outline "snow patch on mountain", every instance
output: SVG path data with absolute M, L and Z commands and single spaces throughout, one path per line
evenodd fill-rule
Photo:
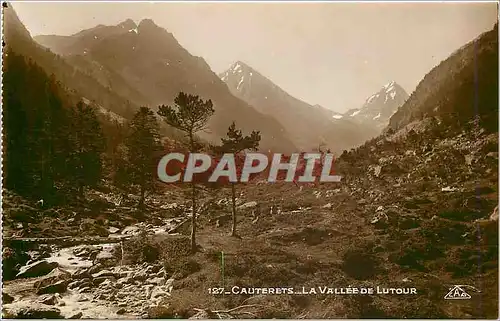
M 374 99 L 380 96 L 378 95 L 380 94 L 375 94 L 371 96 L 367 99 L 366 103 L 368 104 L 369 103 Z
M 349 116 L 353 117 L 357 115 L 361 112 L 361 110 L 357 110 L 355 111 Z
M 244 76 L 242 76 L 238 84 L 236 89 L 239 90 L 241 85 L 242 85 L 242 84 L 244 80 Z
M 389 88 L 393 86 L 394 86 L 395 82 L 396 81 L 392 81 L 383 86 L 383 88 L 387 90 Z

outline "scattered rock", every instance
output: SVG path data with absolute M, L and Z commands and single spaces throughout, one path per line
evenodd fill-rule
M 493 213 L 491 214 L 490 219 L 490 220 L 494 221 L 498 221 L 499 219 L 499 217 L 498 206 L 496 206 Z
M 332 206 L 332 204 L 330 203 L 328 203 L 324 205 L 321 207 L 325 209 L 330 209 Z
M 81 311 L 77 313 L 72 315 L 69 317 L 67 318 L 70 319 L 78 319 L 82 318 L 83 314 Z
M 84 295 L 79 295 L 76 299 L 75 301 L 78 302 L 84 302 L 89 301 L 89 298 Z
M 153 300 L 156 298 L 163 298 L 167 296 L 170 296 L 170 290 L 172 289 L 165 285 L 166 286 L 159 286 L 154 288 L 151 294 L 151 300 Z
M 119 232 L 120 230 L 119 228 L 113 227 L 109 227 L 108 229 L 109 233 L 114 234 Z
M 103 276 L 95 278 L 94 278 L 92 282 L 94 286 L 95 285 L 99 285 L 105 282 L 106 281 L 114 281 L 115 279 L 115 277 L 111 276 Z
M 124 228 L 121 233 L 123 235 L 134 235 L 139 233 L 140 229 L 140 227 L 138 226 L 129 226 L 125 228 Z
M 165 283 L 165 279 L 162 277 L 155 277 L 157 278 L 147 279 L 145 283 L 150 284 L 159 285 L 163 285 Z
M 248 208 L 252 208 L 257 206 L 257 202 L 255 201 L 252 201 L 245 203 L 237 207 L 240 209 Z
M 82 293 L 87 293 L 91 292 L 91 288 L 88 286 L 80 288 L 79 292 Z M 83 301 L 88 301 L 88 298 L 87 298 Z
M 388 227 L 389 221 L 388 217 L 385 213 L 381 212 L 377 212 L 369 223 L 374 224 L 375 228 L 382 229 Z

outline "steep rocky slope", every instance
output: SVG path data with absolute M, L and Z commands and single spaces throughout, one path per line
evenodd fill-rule
M 398 130 L 413 122 L 418 122 L 427 118 L 434 117 L 438 120 L 447 122 L 459 127 L 473 117 L 477 116 L 482 125 L 494 131 L 498 130 L 498 97 L 495 93 L 498 89 L 498 23 L 492 30 L 483 34 L 473 41 L 463 46 L 433 69 L 425 76 L 407 101 L 390 120 L 389 129 Z

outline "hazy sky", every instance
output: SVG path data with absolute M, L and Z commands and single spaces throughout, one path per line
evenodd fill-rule
M 497 4 L 491 3 L 287 3 L 143 3 L 13 3 L 15 10 L 32 35 L 49 34 L 69 35 L 98 24 L 113 25 L 130 18 L 137 22 L 145 18 L 150 18 L 173 34 L 182 45 L 193 54 L 204 58 L 214 71 L 219 73 L 225 70 L 236 60 L 241 60 L 258 70 L 292 95 L 311 104 L 319 104 L 338 111 L 359 107 L 367 97 L 391 80 L 395 80 L 410 93 L 429 70 L 457 49 L 483 32 L 492 28 L 497 18 Z

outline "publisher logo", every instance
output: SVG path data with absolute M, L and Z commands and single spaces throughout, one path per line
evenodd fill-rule
M 471 297 L 460 285 L 456 285 L 452 287 L 449 292 L 445 295 L 444 299 L 449 300 L 466 300 L 471 299 Z

